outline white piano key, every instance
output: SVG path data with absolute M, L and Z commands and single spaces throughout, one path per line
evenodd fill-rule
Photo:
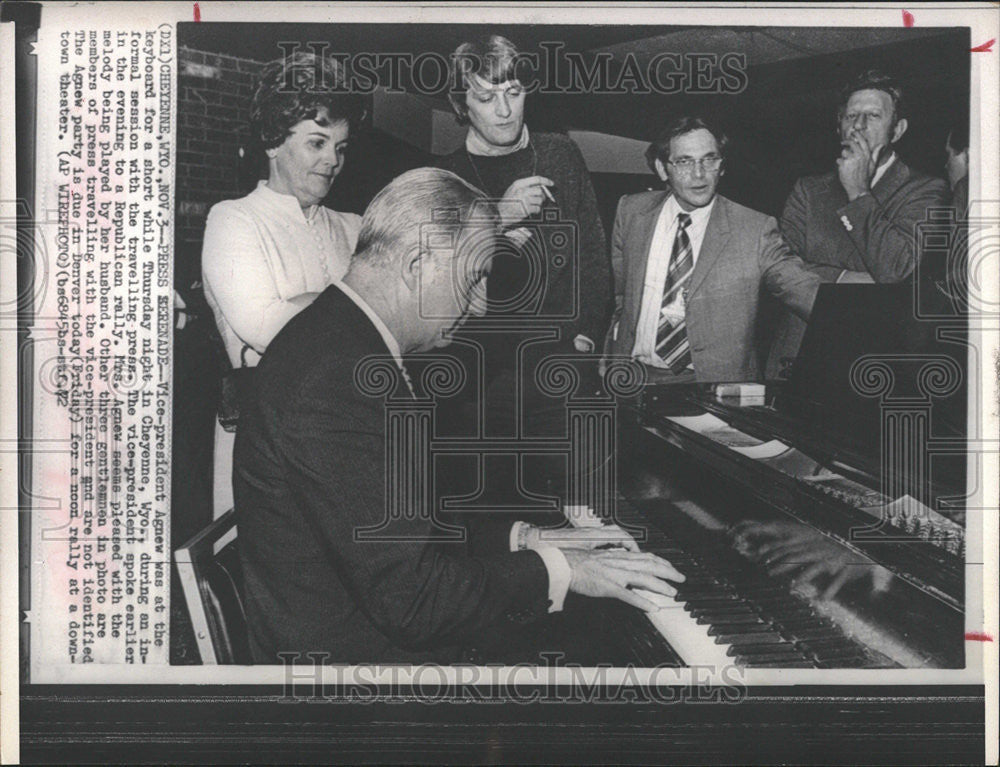
M 684 603 L 667 596 L 637 588 L 635 592 L 657 605 L 657 609 L 646 613 L 648 619 L 686 665 L 712 666 L 717 669 L 735 664 L 735 659 L 726 654 L 729 645 L 716 643 L 714 638 L 708 635 L 709 625 L 700 625 L 684 608 Z M 588 506 L 565 506 L 563 512 L 574 527 L 591 527 L 603 525 L 602 520 Z
M 715 638 L 708 635 L 709 625 L 699 625 L 689 612 L 684 609 L 684 603 L 669 597 L 642 589 L 636 589 L 635 592 L 657 605 L 658 609 L 646 613 L 648 619 L 674 650 L 686 665 L 712 666 L 719 670 L 725 666 L 735 665 L 735 659 L 727 655 L 728 644 L 716 644 Z

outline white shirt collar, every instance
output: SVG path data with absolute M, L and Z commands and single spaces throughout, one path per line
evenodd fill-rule
M 358 306 L 368 317 L 376 328 L 400 369 L 404 370 L 403 362 L 399 345 L 396 339 L 380 317 L 360 295 L 341 280 L 333 283 Z
M 665 224 L 668 228 L 672 226 L 676 220 L 679 213 L 684 212 L 691 216 L 691 226 L 702 227 L 706 225 L 717 198 L 717 195 L 713 197 L 709 204 L 702 207 L 692 209 L 691 211 L 684 211 L 680 206 L 675 195 L 671 193 L 666 202 L 665 208 L 666 218 Z
M 305 220 L 310 221 L 314 218 L 320 207 L 319 203 L 311 206 L 304 210 L 296 197 L 292 195 L 277 192 L 267 185 L 267 181 L 262 179 L 258 181 L 258 185 L 255 191 L 263 198 L 271 204 L 278 206 L 287 213 L 293 215 L 301 215 Z
M 874 187 L 896 160 L 897 156 L 895 152 L 893 152 L 888 160 L 881 166 L 877 169 L 872 179 L 870 186 Z

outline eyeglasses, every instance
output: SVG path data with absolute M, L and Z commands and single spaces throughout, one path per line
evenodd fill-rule
M 718 171 L 724 158 L 717 155 L 710 155 L 699 159 L 689 158 L 683 158 L 677 161 L 667 160 L 668 164 L 672 166 L 681 173 L 690 174 L 698 167 L 707 172 L 714 172 Z

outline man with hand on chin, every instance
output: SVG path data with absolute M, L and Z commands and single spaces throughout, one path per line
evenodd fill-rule
M 908 128 L 903 91 L 894 79 L 879 71 L 866 71 L 842 89 L 838 116 L 841 151 L 834 172 L 798 179 L 786 203 L 781 222 L 781 233 L 795 252 L 816 271 L 824 282 L 898 283 L 911 277 L 919 256 L 915 233 L 917 223 L 925 219 L 927 210 L 947 204 L 947 187 L 942 180 L 924 175 L 907 166 L 893 149 Z M 797 353 L 805 327 L 802 321 L 786 312 L 780 323 L 768 364 L 767 378 L 776 378 L 789 368 Z

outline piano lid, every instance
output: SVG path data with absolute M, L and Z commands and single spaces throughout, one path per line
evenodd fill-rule
M 919 318 L 913 306 L 914 287 L 909 283 L 894 285 L 822 285 L 797 357 L 788 380 L 774 400 L 774 411 L 810 428 L 825 439 L 856 455 L 873 476 L 881 474 L 888 435 L 886 418 L 889 413 L 908 414 L 928 430 L 926 440 L 964 441 L 966 432 L 967 335 L 963 321 Z M 935 460 L 933 483 L 951 493 L 965 492 L 965 456 L 964 450 L 952 451 L 951 459 Z M 935 500 L 921 487 L 899 488 L 930 504 Z

